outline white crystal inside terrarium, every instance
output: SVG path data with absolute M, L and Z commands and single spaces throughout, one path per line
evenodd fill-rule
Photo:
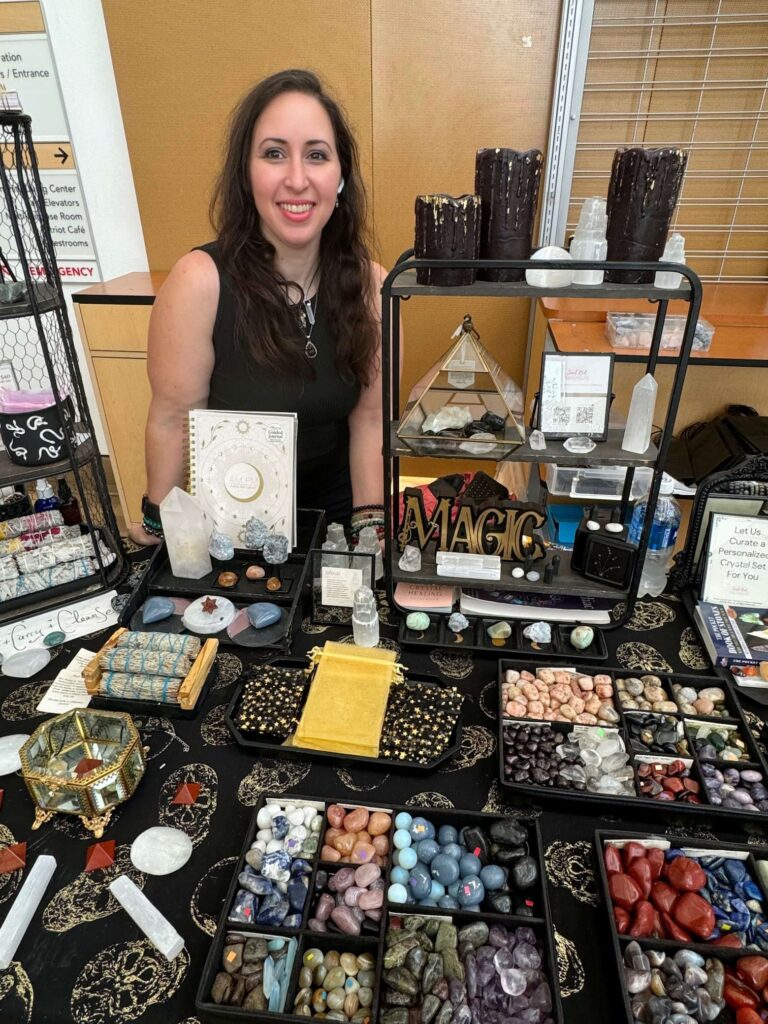
M 398 430 L 398 437 L 419 454 L 459 454 L 462 450 L 475 454 L 485 454 L 501 458 L 525 441 L 523 392 L 480 341 L 470 317 L 466 316 L 454 335 L 454 342 L 449 349 L 412 388 Z M 476 435 L 481 435 L 473 447 L 468 445 Z

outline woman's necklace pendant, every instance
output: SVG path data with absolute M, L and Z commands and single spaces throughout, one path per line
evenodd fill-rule
M 305 346 L 305 354 L 307 358 L 311 359 L 315 359 L 318 353 L 317 347 L 315 345 L 310 339 L 308 339 Z

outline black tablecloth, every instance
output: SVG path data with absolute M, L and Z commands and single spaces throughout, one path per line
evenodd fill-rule
M 346 768 L 288 759 L 256 759 L 235 745 L 223 717 L 242 667 L 260 654 L 231 648 L 218 655 L 218 678 L 195 720 L 135 716 L 145 744 L 149 747 L 147 771 L 134 797 L 117 809 L 104 837 L 118 842 L 116 866 L 85 874 L 85 848 L 94 841 L 78 820 L 59 815 L 36 832 L 31 831 L 34 808 L 19 774 L 0 778 L 5 797 L 0 810 L 0 845 L 27 840 L 28 865 L 41 853 L 53 854 L 58 866 L 42 905 L 9 970 L 0 973 L 0 1021 L 99 1024 L 194 1024 L 196 987 L 252 810 L 262 792 L 299 794 L 317 797 L 496 811 L 514 804 L 497 782 L 496 661 L 492 658 L 440 650 L 403 653 L 411 671 L 438 672 L 466 693 L 464 734 L 460 751 L 445 768 L 425 777 Z M 714 822 L 704 817 L 681 828 L 651 817 L 620 821 L 617 817 L 539 806 L 533 812 L 540 815 L 566 1022 L 619 1021 L 619 995 L 605 910 L 598 902 L 592 851 L 594 829 L 624 825 L 698 837 L 713 837 Z M 708 664 L 681 603 L 667 598 L 641 602 L 629 626 L 608 635 L 609 665 L 635 671 L 707 674 Z M 170 964 L 154 949 L 107 891 L 108 882 L 122 872 L 131 876 L 183 936 L 187 948 Z M 40 678 L 18 683 L 0 676 L 0 733 L 31 732 L 44 717 L 34 710 L 49 682 L 80 647 L 98 649 L 106 634 L 62 647 Z M 128 846 L 141 831 L 157 823 L 183 829 L 194 840 L 193 856 L 181 871 L 166 877 L 144 876 L 131 865 Z M 348 627 L 318 628 L 305 619 L 297 630 L 292 653 L 300 655 L 319 642 L 351 636 Z M 200 782 L 203 788 L 196 806 L 170 806 L 178 784 L 190 780 Z M 22 872 L 0 875 L 0 916 L 4 916 L 22 881 Z M 382 599 L 382 642 L 394 646 L 397 630 Z M 749 711 L 750 724 L 762 736 L 763 719 Z M 718 827 L 719 838 L 745 838 Z M 131 575 L 135 581 L 142 566 L 138 560 Z

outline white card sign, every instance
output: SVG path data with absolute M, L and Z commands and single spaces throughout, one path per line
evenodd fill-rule
M 118 613 L 112 608 L 111 601 L 116 595 L 115 591 L 108 592 L 50 612 L 45 612 L 0 628 L 0 654 L 4 658 L 21 651 L 43 646 L 43 638 L 51 632 L 64 632 L 65 642 L 98 632 L 117 623 Z
M 768 517 L 730 515 L 713 513 L 710 519 L 707 554 L 702 583 L 701 601 L 714 604 L 725 604 L 742 608 L 768 608 Z
M 598 354 L 568 354 L 543 353 L 539 400 L 539 428 L 547 438 L 566 438 L 578 435 L 604 439 L 608 423 L 614 356 Z
M 354 593 L 363 585 L 363 571 L 358 569 L 323 567 L 321 571 L 321 600 L 323 605 L 329 606 L 353 608 Z

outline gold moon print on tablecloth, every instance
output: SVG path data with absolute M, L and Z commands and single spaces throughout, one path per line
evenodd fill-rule
M 178 990 L 187 972 L 191 956 L 186 948 L 172 961 L 168 961 L 147 939 L 128 942 L 120 942 L 109 946 L 88 960 L 75 981 L 70 999 L 70 1013 L 76 1024 L 131 1024 L 140 1019 L 149 1007 L 167 1002 Z
M 450 809 L 455 806 L 451 800 L 443 794 L 435 791 L 425 791 L 414 795 L 406 800 L 406 806 L 421 806 L 436 809 Z
M 490 787 L 484 804 L 480 811 L 484 813 L 500 814 L 510 817 L 523 817 L 533 819 L 539 817 L 543 810 L 539 807 L 519 807 L 506 804 L 498 780 L 493 780 Z
M 231 879 L 233 869 L 238 860 L 238 857 L 228 857 L 216 862 L 208 868 L 195 886 L 190 902 L 190 914 L 197 927 L 206 934 L 213 937 L 215 933 L 221 909 L 221 903 Z M 201 901 L 210 901 L 210 913 L 201 906 Z
M 680 836 L 684 838 L 712 840 L 717 841 L 717 836 L 709 829 L 704 826 L 692 825 L 675 825 L 666 825 L 664 831 L 666 835 Z
M 449 679 L 460 680 L 467 678 L 472 672 L 474 665 L 472 658 L 467 654 L 437 649 L 430 652 L 429 658 L 438 668 L 441 673 Z
M 377 603 L 377 608 L 380 622 L 386 625 L 396 625 L 391 618 L 391 609 L 384 590 L 376 590 L 375 594 Z
M 256 805 L 262 793 L 266 792 L 280 794 L 299 785 L 311 771 L 311 765 L 300 762 L 274 758 L 260 758 L 241 781 L 238 788 L 238 800 L 245 806 L 252 807 Z
M 693 627 L 689 626 L 683 629 L 680 637 L 678 655 L 683 665 L 694 671 L 710 669 L 710 662 L 703 648 Z
M 33 1024 L 34 990 L 28 975 L 19 961 L 12 961 L 7 969 L 0 974 L 0 1020 L 22 1024 Z
M 82 924 L 102 919 L 120 911 L 121 907 L 109 890 L 110 883 L 121 874 L 127 875 L 140 889 L 144 888 L 146 876 L 133 866 L 130 857 L 130 845 L 122 844 L 115 848 L 115 861 L 111 866 L 88 873 L 84 871 L 73 881 L 58 891 L 44 908 L 42 918 L 46 930 L 57 933 L 66 932 Z
M 225 721 L 227 703 L 214 706 L 204 717 L 200 725 L 201 738 L 206 746 L 223 746 L 232 745 L 235 741 Z
M 637 600 L 630 619 L 622 628 L 633 631 L 647 631 L 654 630 L 674 621 L 676 617 L 676 612 L 664 602 Z M 625 601 L 615 605 L 611 613 L 614 620 L 620 618 L 626 607 Z
M 495 752 L 497 743 L 495 735 L 486 727 L 478 725 L 465 725 L 461 733 L 461 739 L 459 749 L 453 757 L 439 770 L 443 773 L 448 773 L 463 770 L 471 767 L 481 760 L 492 756 Z
M 243 664 L 240 658 L 229 652 L 221 652 L 216 655 L 215 664 L 218 674 L 216 681 L 211 689 L 216 690 L 220 690 L 230 685 L 236 681 L 243 672 Z
M 550 884 L 567 889 L 576 900 L 596 907 L 599 903 L 595 877 L 592 865 L 592 848 L 590 843 L 586 841 L 567 842 L 558 840 L 551 843 L 545 851 L 544 859 L 547 878 Z
M 374 773 L 367 771 L 365 772 L 366 778 L 362 782 L 356 779 L 351 771 L 345 768 L 337 768 L 335 771 L 337 776 L 344 786 L 355 792 L 369 792 L 378 788 L 386 782 L 390 777 L 389 773 L 382 773 L 380 777 L 375 781 L 371 781 L 368 777 Z
M 302 632 L 308 635 L 318 635 L 327 631 L 330 626 L 313 624 L 310 617 L 306 617 L 302 620 L 300 628 Z
M 36 710 L 37 706 L 51 685 L 50 681 L 41 683 L 29 683 L 21 685 L 7 695 L 0 706 L 0 719 L 8 721 L 21 721 L 38 717 L 42 717 L 45 713 Z
M 654 646 L 642 642 L 632 641 L 620 644 L 617 649 L 616 656 L 619 665 L 626 669 L 651 673 L 659 672 L 664 673 L 673 673 L 673 668 Z
M 177 735 L 174 724 L 169 718 L 156 716 L 132 715 L 134 722 L 139 731 L 145 750 L 146 761 L 150 761 L 162 755 L 170 747 L 172 743 L 177 742 L 185 753 L 189 751 L 189 744 Z
M 174 771 L 163 784 L 160 791 L 158 823 L 163 826 L 179 829 L 187 834 L 195 847 L 204 841 L 208 834 L 212 818 L 217 806 L 218 778 L 214 769 L 204 763 L 191 763 Z M 195 804 L 183 805 L 171 803 L 179 787 L 186 782 L 198 782 L 201 787 Z
M 566 998 L 578 993 L 583 989 L 585 981 L 585 973 L 583 965 L 573 942 L 562 935 L 558 930 L 554 928 L 554 934 L 558 967 L 558 975 L 561 997 Z
M 483 687 L 478 698 L 478 705 L 485 716 L 495 721 L 498 719 L 499 711 L 499 682 L 495 679 Z
M 23 871 L 11 871 L 0 875 L 0 905 L 15 895 L 22 881 Z M 0 824 L 0 848 L 13 845 L 17 842 L 15 836 L 7 826 Z

